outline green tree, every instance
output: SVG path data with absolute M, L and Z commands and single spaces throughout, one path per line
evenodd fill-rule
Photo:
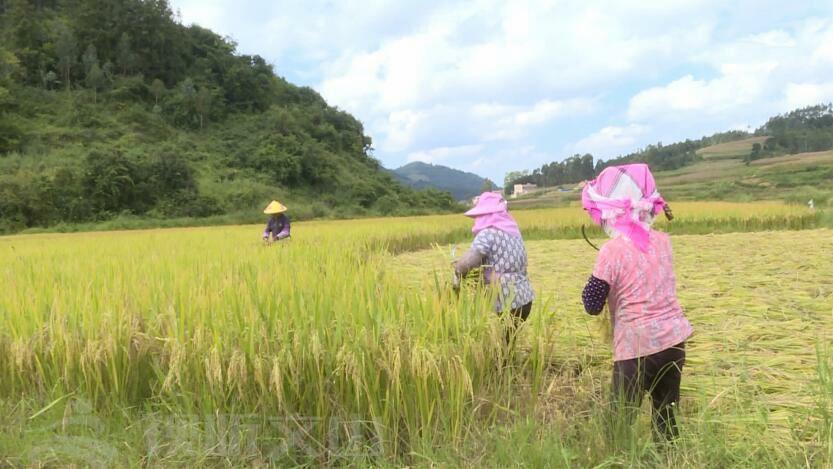
M 114 64 L 110 61 L 106 61 L 102 67 L 102 71 L 105 77 L 106 81 L 112 84 L 114 80 Z
M 71 73 L 73 68 L 77 62 L 77 42 L 74 35 L 68 26 L 61 21 L 56 27 L 55 40 L 55 52 L 58 57 L 58 66 L 62 72 L 67 91 L 70 91 L 71 81 Z
M 43 87 L 48 90 L 51 90 L 54 85 L 58 81 L 58 77 L 55 72 L 50 70 L 50 71 L 41 74 L 41 78 Z
M 401 206 L 401 202 L 398 197 L 394 194 L 388 194 L 384 195 L 377 200 L 374 205 L 377 210 L 382 214 L 387 215 L 391 215 L 395 213 L 397 209 Z
M 509 171 L 503 179 L 503 186 L 509 186 L 522 177 L 529 176 L 529 169 L 525 169 L 522 171 Z
M 17 148 L 20 142 L 21 133 L 14 121 L 8 114 L 8 108 L 13 102 L 13 97 L 9 89 L 13 84 L 11 79 L 19 73 L 19 62 L 15 55 L 1 48 L 0 49 L 0 154 L 8 152 Z
M 210 113 L 213 100 L 212 92 L 206 87 L 202 87 L 197 93 L 194 100 L 194 108 L 198 115 L 199 119 L 199 126 L 201 130 L 204 126 L 204 122 L 206 118 Z
M 90 44 L 86 49 L 82 57 L 82 62 L 84 69 L 84 74 L 89 74 L 89 73 L 93 66 L 98 64 L 98 58 L 96 49 L 94 45 Z
M 483 192 L 492 191 L 496 186 L 493 181 L 489 180 L 491 179 L 486 178 L 484 181 L 482 186 L 480 190 L 481 194 Z
M 182 117 L 181 122 L 182 122 L 189 126 L 193 126 L 194 120 L 194 115 L 196 111 L 196 102 L 197 92 L 193 80 L 189 77 L 184 80 L 180 84 L 178 92 L 180 109 L 179 112 Z
M 20 71 L 20 63 L 16 55 L 7 50 L 0 47 L 0 83 L 5 83 L 12 80 Z
M 44 34 L 46 23 L 42 17 L 42 13 L 35 8 L 35 3 L 30 0 L 9 0 L 4 6 L 4 10 L 0 16 L 0 41 L 10 49 L 19 59 L 24 80 L 29 83 L 38 83 L 41 71 L 46 70 L 50 67 L 51 61 L 45 51 L 44 40 L 48 34 Z
M 138 57 L 133 51 L 131 37 L 127 32 L 123 32 L 120 37 L 116 50 L 117 56 L 117 62 L 123 74 L 126 75 L 132 72 L 136 66 Z
M 760 143 L 753 143 L 752 149 L 750 153 L 744 156 L 743 160 L 744 164 L 748 166 L 751 162 L 760 158 L 761 154 L 762 147 Z
M 123 156 L 115 153 L 92 152 L 87 157 L 83 166 L 83 177 L 82 182 L 86 196 L 90 201 L 97 213 L 115 213 L 122 210 L 128 209 L 133 198 L 137 170 L 135 165 Z
M 594 164 L 594 157 L 590 154 L 586 154 L 581 157 L 581 180 L 588 180 L 593 179 L 595 171 Z M 580 182 L 578 181 L 571 181 L 574 182 Z
M 98 90 L 104 87 L 106 83 L 106 79 L 104 74 L 102 70 L 96 62 L 92 66 L 86 77 L 86 86 L 94 91 L 94 103 L 97 103 L 97 98 Z
M 155 100 L 155 106 L 159 106 L 159 100 L 162 95 L 165 91 L 165 86 L 163 82 L 157 78 L 158 79 L 154 79 L 150 86 L 150 90 Z

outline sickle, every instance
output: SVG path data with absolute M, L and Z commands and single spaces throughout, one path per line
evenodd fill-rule
M 585 225 L 581 225 L 581 232 L 585 240 L 591 247 L 597 251 L 599 251 L 599 248 L 594 244 L 590 241 L 586 234 L 585 229 Z

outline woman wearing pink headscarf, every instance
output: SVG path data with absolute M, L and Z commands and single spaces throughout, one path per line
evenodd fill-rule
M 612 386 L 613 401 L 632 409 L 638 408 L 644 393 L 650 391 L 656 432 L 670 440 L 678 434 L 673 410 L 679 400 L 681 375 L 685 359 L 685 343 L 693 331 L 677 299 L 670 239 L 668 235 L 651 229 L 655 216 L 664 210 L 670 220 L 671 211 L 656 189 L 654 178 L 646 164 L 631 164 L 607 168 L 585 186 L 582 196 L 583 206 L 595 223 L 601 226 L 611 238 L 600 250 L 592 275 L 583 291 L 582 298 L 586 312 L 595 315 L 601 312 L 606 301 L 609 305 L 613 331 L 614 364 Z
M 506 201 L 498 193 L 486 192 L 481 194 L 475 207 L 464 214 L 474 219 L 473 231 L 475 238 L 469 251 L 454 263 L 457 279 L 463 278 L 469 271 L 481 266 L 485 267 L 485 281 L 499 287 L 495 308 L 499 315 L 508 307 L 515 326 L 526 320 L 531 310 L 534 294 L 527 273 L 527 254 L 519 228 L 513 217 L 508 213 Z M 506 340 L 510 342 L 514 331 L 514 327 L 512 331 L 507 331 Z

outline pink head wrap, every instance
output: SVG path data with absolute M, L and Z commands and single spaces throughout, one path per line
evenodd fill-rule
M 610 167 L 603 170 L 596 179 L 587 183 L 582 192 L 582 204 L 595 223 L 624 236 L 631 240 L 641 251 L 648 252 L 650 227 L 655 216 L 666 204 L 656 189 L 655 181 L 648 166 L 642 163 Z
M 487 228 L 494 228 L 516 236 L 521 236 L 520 230 L 516 221 L 507 211 L 507 204 L 503 197 L 498 194 L 491 192 L 485 192 L 479 196 L 477 204 L 470 210 L 465 213 L 465 215 L 474 219 L 474 225 L 471 231 L 476 234 Z

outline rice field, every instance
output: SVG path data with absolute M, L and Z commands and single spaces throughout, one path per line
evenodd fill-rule
M 683 436 L 672 449 L 654 446 L 646 418 L 638 422 L 634 433 L 611 439 L 605 437 L 604 412 L 611 357 L 598 320 L 582 313 L 578 295 L 596 254 L 577 236 L 585 217 L 577 207 L 516 212 L 528 240 L 531 274 L 539 299 L 514 351 L 503 347 L 503 325 L 491 312 L 489 295 L 467 289 L 458 297 L 447 288 L 451 245 L 469 241 L 469 220 L 459 216 L 297 223 L 291 241 L 266 248 L 259 243 L 259 226 L 6 237 L 0 239 L 0 398 L 0 465 L 208 466 L 293 465 L 431 465 L 666 466 L 694 467 L 831 466 L 833 458 L 833 231 L 817 228 L 817 215 L 802 208 L 777 204 L 673 204 L 677 220 L 659 227 L 673 231 L 680 298 L 697 332 L 688 349 L 682 404 Z M 697 235 L 708 230 L 734 233 Z

